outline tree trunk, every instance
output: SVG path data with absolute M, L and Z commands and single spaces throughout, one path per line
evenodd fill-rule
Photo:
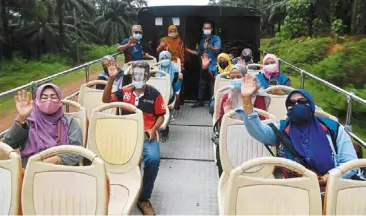
M 277 32 L 280 32 L 281 30 L 281 19 L 279 19 L 277 28 Z
M 57 9 L 59 16 L 58 22 L 59 28 L 59 46 L 62 50 L 63 49 L 64 39 L 64 24 L 63 26 L 64 20 L 64 0 L 57 0 Z
M 1 22 L 2 28 L 0 28 L 1 30 L 1 37 L 3 38 L 4 42 L 1 52 L 3 57 L 8 60 L 11 60 L 12 58 L 12 48 L 11 43 L 12 45 L 11 38 L 11 32 L 9 28 L 9 21 L 7 15 L 8 17 L 7 5 L 6 0 L 1 0 L 0 4 Z

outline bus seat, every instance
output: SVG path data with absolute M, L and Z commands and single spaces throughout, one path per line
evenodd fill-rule
M 261 72 L 263 69 L 263 65 L 261 64 L 250 64 L 246 66 L 247 70 L 247 72 L 254 76 Z M 257 70 L 249 69 L 249 67 L 258 67 L 261 68 Z
M 228 78 L 229 74 L 229 72 L 223 72 L 225 73 L 218 74 L 215 79 L 214 88 L 214 94 L 212 95 L 216 96 L 217 91 L 222 88 L 226 86 L 230 85 L 230 79 Z
M 230 86 L 228 85 L 223 87 L 219 89 L 218 89 L 215 95 L 214 113 L 213 116 L 213 127 L 217 121 L 220 117 L 220 109 L 221 101 L 223 96 L 230 91 Z
M 325 117 L 338 122 L 338 118 L 326 112 L 321 109 L 316 109 L 315 112 L 315 116 Z
M 150 77 L 147 83 L 155 88 L 160 92 L 163 97 L 165 103 L 166 111 L 165 118 L 163 123 L 160 128 L 161 129 L 165 129 L 167 126 L 169 122 L 170 114 L 168 107 L 168 105 L 170 97 L 170 92 L 172 87 L 171 85 L 170 78 L 169 74 L 166 73 L 162 71 L 157 70 L 153 70 L 152 72 L 151 70 L 151 74 L 159 74 L 163 76 L 159 77 Z
M 278 89 L 283 91 L 286 93 L 288 93 L 296 89 L 293 88 L 288 86 L 276 85 L 277 86 L 272 86 L 266 89 L 266 91 L 270 96 L 271 98 L 271 102 L 268 108 L 268 112 L 276 116 L 277 120 L 283 120 L 287 118 L 287 110 L 285 105 L 286 97 L 287 99 L 287 94 L 285 95 L 276 95 L 268 93 L 271 92 L 273 90 L 278 90 Z
M 50 148 L 35 155 L 29 158 L 25 172 L 22 193 L 22 206 L 23 214 L 28 215 L 107 215 L 108 201 L 108 182 L 104 162 L 89 150 L 79 146 L 63 145 Z M 77 154 L 91 161 L 91 166 L 71 166 L 57 165 L 43 162 L 43 159 L 61 153 L 70 153 Z
M 144 136 L 143 112 L 130 104 L 119 102 L 115 102 L 99 106 L 93 110 L 89 126 L 88 141 L 87 147 L 97 154 L 101 159 L 105 161 L 106 170 L 110 179 L 111 190 L 111 194 L 108 213 L 112 215 L 116 214 L 121 215 L 125 215 L 130 214 L 131 209 L 133 208 L 137 201 L 141 187 L 142 182 L 141 171 L 139 165 L 143 150 Z M 115 109 L 120 108 L 126 109 L 134 113 L 127 115 L 112 115 L 102 112 L 107 109 Z
M 0 160 L 0 198 L 1 202 L 0 203 L 0 215 L 18 215 L 21 213 L 20 209 L 20 203 L 22 180 L 22 171 L 20 155 L 16 153 L 16 151 L 6 144 L 1 142 L 0 143 L 0 152 L 6 156 Z
M 246 162 L 240 166 L 231 171 L 229 175 L 228 186 L 228 191 L 225 195 L 227 201 L 224 206 L 223 214 L 228 215 L 322 215 L 322 209 L 319 184 L 316 174 L 297 163 L 287 159 L 276 157 L 264 157 L 260 158 L 256 158 Z M 250 170 L 257 166 L 264 167 L 272 167 L 277 166 L 284 167 L 294 172 L 301 174 L 301 177 L 296 178 L 284 179 L 265 178 L 264 176 L 253 176 Z
M 329 176 L 327 184 L 325 199 L 324 200 L 325 206 L 324 210 L 326 215 L 366 215 L 366 204 L 364 198 L 366 198 L 366 181 L 360 181 L 347 179 L 343 179 L 342 176 L 346 172 L 356 168 L 366 167 L 366 159 L 356 159 L 343 164 L 333 169 L 329 172 Z
M 126 71 L 130 65 L 133 65 L 131 64 L 138 62 L 136 61 L 130 61 L 130 62 L 123 64 L 122 69 L 124 71 Z M 156 65 L 157 62 L 156 59 L 152 59 L 154 60 L 140 60 L 146 62 L 150 65 L 150 68 L 155 65 Z
M 233 119 L 232 117 L 236 114 L 234 110 L 224 115 L 222 120 L 220 132 L 219 149 L 220 156 L 223 172 L 219 180 L 218 192 L 219 208 L 220 215 L 222 214 L 225 201 L 225 195 L 227 192 L 228 180 L 230 172 L 237 167 L 238 167 L 243 163 L 252 159 L 265 156 L 272 156 L 262 143 L 258 142 L 257 140 L 250 136 L 242 120 Z M 273 178 L 274 166 L 267 166 L 255 169 L 250 170 L 254 176 L 260 176 L 269 178 Z M 268 119 L 261 121 L 265 123 L 271 123 L 275 122 L 275 116 L 274 116 L 267 112 L 259 109 L 254 109 L 260 114 L 266 117 Z M 275 147 L 271 147 L 272 151 L 275 152 Z
M 103 92 L 105 91 L 92 88 L 92 87 L 98 85 L 96 84 L 101 84 L 106 85 L 108 81 L 100 80 L 94 80 L 82 85 L 81 86 L 79 93 L 78 99 L 78 103 L 86 109 L 88 119 L 90 119 L 91 114 L 93 109 L 105 103 L 102 102 Z M 109 113 L 116 113 L 116 110 L 108 110 Z
M 73 108 L 73 110 L 77 110 L 75 112 L 71 112 L 65 113 L 65 115 L 70 116 L 72 116 L 78 123 L 80 127 L 82 132 L 83 142 L 84 142 L 83 144 L 84 148 L 86 146 L 87 134 L 87 116 L 85 108 L 76 102 L 68 100 L 62 100 L 62 104 L 65 106 L 68 106 Z

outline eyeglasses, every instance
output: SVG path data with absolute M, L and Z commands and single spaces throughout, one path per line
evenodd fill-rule
M 142 31 L 134 31 L 135 34 L 142 34 Z
M 292 107 L 296 105 L 297 104 L 309 104 L 309 100 L 306 98 L 301 98 L 296 100 L 292 99 L 286 101 L 286 107 Z

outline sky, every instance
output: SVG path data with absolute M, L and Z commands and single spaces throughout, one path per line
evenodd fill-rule
M 171 5 L 207 5 L 209 1 L 210 0 L 147 0 L 148 4 L 148 6 L 154 6 Z

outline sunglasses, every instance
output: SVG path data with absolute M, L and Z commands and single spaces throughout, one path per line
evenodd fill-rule
M 309 104 L 309 100 L 306 98 L 301 98 L 297 100 L 295 100 L 291 99 L 286 101 L 286 107 L 292 107 L 296 105 L 297 104 Z
M 135 34 L 142 34 L 142 32 L 140 31 L 134 31 Z

